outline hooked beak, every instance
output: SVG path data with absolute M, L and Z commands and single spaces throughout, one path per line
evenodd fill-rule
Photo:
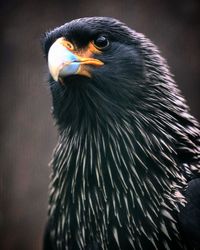
M 81 53 L 78 53 L 78 51 L 75 51 L 73 46 L 70 42 L 65 40 L 66 39 L 62 37 L 62 38 L 57 39 L 50 48 L 49 50 L 48 57 L 48 65 L 50 73 L 55 81 L 61 80 L 62 83 L 62 78 L 70 75 L 74 75 L 76 74 L 91 77 L 91 72 L 90 74 L 88 65 L 91 65 L 96 67 L 101 66 L 105 63 L 97 59 L 90 57 L 93 54 L 89 45 L 86 51 L 81 51 Z

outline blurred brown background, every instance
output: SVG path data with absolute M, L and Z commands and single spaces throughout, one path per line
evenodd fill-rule
M 123 21 L 136 30 L 142 32 L 158 45 L 163 55 L 168 61 L 177 82 L 187 99 L 193 113 L 199 121 L 200 119 L 199 99 L 200 95 L 200 74 L 199 70 L 200 62 L 200 11 L 199 0 L 184 0 L 164 1 L 154 0 L 148 1 L 86 0 L 82 1 L 76 0 L 55 1 L 35 0 L 20 0 L 12 1 L 8 0 L 1 4 L 0 27 L 1 32 L 0 41 L 0 79 L 1 83 L 0 96 L 1 125 L 0 148 L 1 157 L 0 164 L 0 250 L 41 250 L 42 235 L 47 212 L 48 188 L 50 170 L 48 166 L 57 136 L 50 113 L 51 98 L 46 81 L 47 71 L 40 46 L 40 36 L 45 31 L 60 25 L 67 21 L 78 17 L 99 15 L 115 17 Z

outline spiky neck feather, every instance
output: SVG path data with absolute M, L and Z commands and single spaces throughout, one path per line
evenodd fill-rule
M 150 131 L 146 132 L 139 118 L 132 117 L 139 126 L 135 126 L 129 121 L 122 119 L 120 123 L 112 123 L 112 126 L 107 124 L 102 129 L 101 126 L 84 131 L 80 129 L 76 134 L 69 128 L 62 132 L 59 144 L 54 154 L 52 183 L 50 203 L 51 205 L 50 215 L 55 219 L 55 232 L 58 246 L 62 249 L 66 243 L 70 245 L 70 242 L 76 242 L 81 250 L 92 241 L 90 239 L 95 240 L 101 249 L 107 249 L 109 243 L 115 245 L 116 248 L 121 246 L 123 237 L 127 237 L 127 250 L 133 245 L 133 249 L 142 246 L 141 249 L 145 246 L 149 249 L 159 248 L 157 238 L 162 237 L 166 247 L 168 243 L 167 234 L 171 237 L 176 235 L 176 224 L 171 211 L 177 208 L 177 198 L 174 192 L 184 187 L 184 177 L 181 175 L 176 163 L 173 159 L 175 154 L 170 138 L 166 138 L 166 134 L 154 131 Z M 163 231 L 160 237 L 161 228 Z M 146 238 L 145 242 L 141 238 Z
M 188 126 L 196 126 L 194 121 L 188 113 L 187 107 L 179 92 L 175 86 L 164 61 L 156 52 L 155 47 L 147 45 L 148 41 L 141 35 L 140 40 L 145 64 L 146 78 L 135 82 L 140 90 L 138 96 L 131 90 L 122 97 L 120 102 L 110 102 L 111 96 L 107 96 L 95 88 L 92 82 L 83 81 L 81 86 L 59 86 L 53 83 L 52 88 L 54 107 L 54 115 L 60 128 L 60 138 L 52 160 L 53 171 L 51 184 L 50 205 L 50 216 L 53 222 L 52 233 L 57 241 L 57 249 L 63 249 L 67 245 L 83 249 L 87 246 L 92 246 L 93 242 L 101 249 L 111 248 L 116 249 L 126 245 L 126 249 L 183 249 L 179 244 L 179 237 L 176 226 L 176 218 L 173 211 L 178 211 L 178 204 L 184 202 L 184 197 L 180 195 L 179 190 L 183 190 L 185 186 L 185 180 L 179 165 L 179 153 L 176 149 L 177 144 L 181 141 L 187 153 L 187 145 L 192 144 L 191 138 L 195 137 L 195 133 L 190 139 L 185 127 L 179 123 L 179 119 L 183 119 Z M 119 91 L 116 99 L 121 96 Z M 126 81 L 127 85 L 133 83 Z
M 161 123 L 158 119 L 158 112 L 161 119 L 162 111 L 148 110 L 148 115 L 144 115 L 144 107 L 136 112 L 127 107 L 119 116 L 109 116 L 107 112 L 99 113 L 99 108 L 97 104 L 97 112 L 93 106 L 93 112 L 91 116 L 78 113 L 84 116 L 76 122 L 61 131 L 59 144 L 54 154 L 52 183 L 50 203 L 51 207 L 50 214 L 55 220 L 55 233 L 57 241 L 58 249 L 63 249 L 65 244 L 70 245 L 70 242 L 77 242 L 78 247 L 82 249 L 94 239 L 101 249 L 107 249 L 109 245 L 114 244 L 115 248 L 120 247 L 125 232 L 127 239 L 127 249 L 141 247 L 150 249 L 159 248 L 157 238 L 161 237 L 166 246 L 170 244 L 167 238 L 167 234 L 171 237 L 176 234 L 176 224 L 172 217 L 171 210 L 177 209 L 177 199 L 174 192 L 184 187 L 184 178 L 181 174 L 175 161 L 174 139 L 168 135 L 166 128 L 170 122 L 170 118 Z M 175 229 L 168 232 L 168 227 Z M 160 237 L 161 228 L 163 231 Z M 76 121 L 75 117 L 72 121 Z

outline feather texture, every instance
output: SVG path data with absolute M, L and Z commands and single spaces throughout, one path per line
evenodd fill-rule
M 200 149 L 199 126 L 197 122 L 189 113 L 188 107 L 173 79 L 165 60 L 161 56 L 157 48 L 144 36 L 130 29 L 118 21 L 107 18 L 85 18 L 70 22 L 46 35 L 45 46 L 46 50 L 50 41 L 64 34 L 70 38 L 81 39 L 83 33 L 85 37 L 94 30 L 107 32 L 114 37 L 112 51 L 98 56 L 107 63 L 104 68 L 94 71 L 92 79 L 77 76 L 67 77 L 64 87 L 51 79 L 50 83 L 53 99 L 53 113 L 59 129 L 59 141 L 53 155 L 49 205 L 49 217 L 52 223 L 50 229 L 51 240 L 55 243 L 55 249 L 186 249 L 186 245 L 180 233 L 180 226 L 178 222 L 179 209 L 186 205 L 185 192 L 188 182 L 199 175 L 199 153 Z

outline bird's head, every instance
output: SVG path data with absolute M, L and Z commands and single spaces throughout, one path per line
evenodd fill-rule
M 155 47 L 142 35 L 130 29 L 124 24 L 113 18 L 97 17 L 91 17 L 74 20 L 46 33 L 43 39 L 43 48 L 48 64 L 50 75 L 50 82 L 53 98 L 53 105 L 54 115 L 60 127 L 65 127 L 70 123 L 79 124 L 84 120 L 93 120 L 100 116 L 103 122 L 110 117 L 114 120 L 117 116 L 121 118 L 125 110 L 145 106 L 143 103 L 155 92 L 155 102 L 157 102 L 157 95 L 156 90 L 152 92 L 152 83 L 154 79 L 158 86 L 157 76 L 162 77 L 163 74 L 166 79 L 166 68 L 163 69 L 163 61 L 159 56 Z

